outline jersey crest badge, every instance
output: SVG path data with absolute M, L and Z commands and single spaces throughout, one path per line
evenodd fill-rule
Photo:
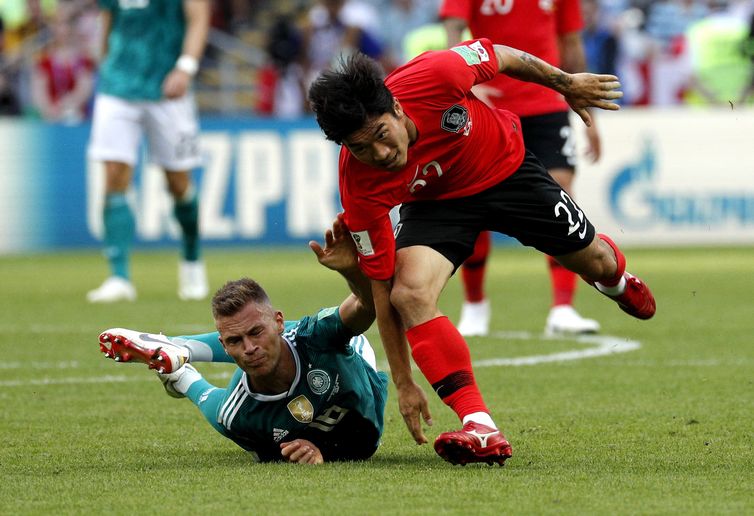
M 287 405 L 287 407 L 292 416 L 298 421 L 302 423 L 311 423 L 313 419 L 313 414 L 314 410 L 312 404 L 303 394 L 291 400 Z
M 331 380 L 328 374 L 324 370 L 318 369 L 312 369 L 307 375 L 307 381 L 310 388 L 314 394 L 320 395 L 325 393 L 330 388 Z
M 375 254 L 371 241 L 369 237 L 368 231 L 361 231 L 359 232 L 351 232 L 351 235 L 356 245 L 358 253 L 362 256 L 371 256 Z
M 446 110 L 443 114 L 441 122 L 441 126 L 443 130 L 454 133 L 458 133 L 462 129 L 466 127 L 469 117 L 467 109 L 460 105 L 456 104 Z

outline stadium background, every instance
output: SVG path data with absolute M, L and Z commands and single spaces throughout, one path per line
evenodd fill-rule
M 741 244 L 754 243 L 754 153 L 750 142 L 754 129 L 754 110 L 748 109 L 703 108 L 683 109 L 624 108 L 621 112 L 600 114 L 599 121 L 604 139 L 604 158 L 596 165 L 584 163 L 577 179 L 576 193 L 579 204 L 598 227 L 626 245 L 645 246 Z M 205 242 L 211 246 L 299 244 L 320 236 L 339 210 L 336 172 L 337 146 L 325 141 L 312 118 L 294 120 L 215 118 L 204 119 L 202 142 L 206 166 L 196 171 L 200 187 L 202 231 Z M 99 165 L 86 159 L 85 151 L 89 130 L 88 124 L 69 126 L 32 121 L 7 121 L 0 122 L 0 155 L 4 157 L 0 179 L 0 253 L 52 251 L 57 249 L 96 248 L 101 231 L 101 191 Z M 151 166 L 140 166 L 131 196 L 137 218 L 138 245 L 156 247 L 168 243 L 179 234 L 170 217 L 170 200 L 164 189 L 162 174 Z

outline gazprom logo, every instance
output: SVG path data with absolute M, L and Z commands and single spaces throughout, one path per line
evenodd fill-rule
M 618 172 L 609 187 L 609 198 L 616 220 L 628 227 L 638 229 L 660 224 L 681 229 L 709 229 L 715 226 L 754 226 L 754 192 L 736 191 L 708 191 L 695 184 L 693 178 L 696 174 L 690 172 L 687 190 L 678 188 L 664 191 L 658 186 L 660 168 L 653 143 L 647 140 L 636 162 L 627 165 Z M 706 174 L 714 174 L 715 170 L 707 170 Z

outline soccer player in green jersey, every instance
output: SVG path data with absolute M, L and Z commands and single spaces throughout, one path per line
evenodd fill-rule
M 104 57 L 100 67 L 88 153 L 90 159 L 104 163 L 105 185 L 103 217 L 105 251 L 110 267 L 110 275 L 100 286 L 87 294 L 88 302 L 101 303 L 136 299 L 136 290 L 130 279 L 129 252 L 133 238 L 135 222 L 126 195 L 139 154 L 142 137 L 146 136 L 151 160 L 164 170 L 169 191 L 174 200 L 174 214 L 182 230 L 182 258 L 179 268 L 179 298 L 188 300 L 203 299 L 209 294 L 205 269 L 200 257 L 197 194 L 191 179 L 190 171 L 202 164 L 198 143 L 199 129 L 191 84 L 205 46 L 209 28 L 210 0 L 98 0 L 102 9 Z
M 387 392 L 387 375 L 376 370 L 373 351 L 363 333 L 375 319 L 370 283 L 359 270 L 354 244 L 340 219 L 325 233 L 325 248 L 314 242 L 309 242 L 320 263 L 340 273 L 347 281 L 352 293 L 337 307 L 326 308 L 296 321 L 285 321 L 282 312 L 274 308 L 261 285 L 247 278 L 229 282 L 216 293 L 212 301 L 212 310 L 218 332 L 185 337 L 169 337 L 116 328 L 100 334 L 100 347 L 107 357 L 121 362 L 134 361 L 146 363 L 158 372 L 168 393 L 175 397 L 188 397 L 199 409 L 213 428 L 264 461 L 282 460 L 299 463 L 317 464 L 326 461 L 367 459 L 376 452 L 383 429 L 383 416 Z M 190 363 L 203 361 L 235 362 L 238 366 L 227 388 L 218 388 L 206 381 Z

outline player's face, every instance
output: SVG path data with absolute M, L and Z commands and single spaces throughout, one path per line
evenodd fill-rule
M 347 137 L 343 143 L 357 160 L 374 168 L 391 171 L 397 171 L 405 167 L 408 157 L 408 148 L 411 142 L 405 116 L 400 105 L 396 102 L 396 114 L 385 113 L 380 116 L 369 119 L 364 126 Z
M 281 337 L 284 327 L 283 313 L 275 310 L 269 305 L 250 302 L 234 315 L 227 317 L 218 317 L 215 322 L 220 335 L 220 339 L 226 351 L 234 360 L 241 369 L 253 378 L 263 378 L 275 375 L 280 364 L 281 356 L 284 350 L 284 342 Z

